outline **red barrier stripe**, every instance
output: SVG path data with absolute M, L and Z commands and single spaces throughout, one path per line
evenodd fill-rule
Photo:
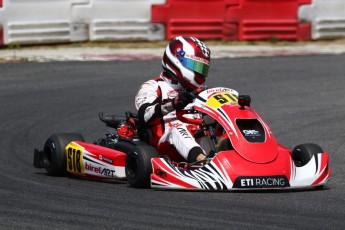
M 4 45 L 4 34 L 3 29 L 4 28 L 0 27 L 0 46 Z
M 312 32 L 311 24 L 309 23 L 299 23 L 298 30 L 298 40 L 303 41 L 309 41 L 312 39 L 311 30 Z
M 226 20 L 235 24 L 238 25 L 237 38 L 239 40 L 267 40 L 271 39 L 288 40 L 300 40 L 308 38 L 304 26 L 301 31 L 303 37 L 298 37 L 300 36 L 299 32 L 298 11 L 299 6 L 303 4 L 310 4 L 312 0 L 271 0 L 259 1 L 243 0 L 239 7 L 228 7 L 226 13 Z
M 151 22 L 156 23 L 163 23 L 166 27 L 166 38 L 169 40 L 178 35 L 183 35 L 194 36 L 203 39 L 227 39 L 229 36 L 229 32 L 225 30 L 224 21 L 224 13 L 226 8 L 230 5 L 237 5 L 239 0 L 183 0 L 185 1 L 177 0 L 167 0 L 164 5 L 152 5 Z
M 4 32 L 2 27 L 0 27 L 0 45 L 1 47 L 4 43 Z M 4 7 L 3 6 L 3 0 L 0 0 L 0 8 Z
M 311 4 L 311 0 L 183 0 L 167 0 L 164 5 L 152 5 L 151 21 L 154 23 L 163 23 L 166 27 L 166 38 L 169 40 L 178 35 L 184 35 L 195 36 L 201 39 L 247 40 L 267 40 L 271 39 L 288 40 L 308 40 L 308 26 L 303 25 L 299 27 L 298 14 L 298 8 L 304 4 Z

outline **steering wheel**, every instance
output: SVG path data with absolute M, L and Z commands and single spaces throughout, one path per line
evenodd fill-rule
M 203 123 L 203 119 L 196 119 L 185 117 L 184 115 L 188 114 L 188 110 L 183 110 L 179 111 L 176 111 L 176 115 L 177 119 L 185 123 L 196 125 L 201 125 Z

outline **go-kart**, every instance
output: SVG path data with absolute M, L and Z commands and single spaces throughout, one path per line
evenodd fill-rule
M 285 189 L 320 188 L 329 180 L 331 172 L 329 165 L 329 155 L 322 150 L 318 145 L 309 143 L 296 146 L 292 151 L 277 142 L 266 122 L 250 107 L 251 101 L 250 96 L 240 95 L 232 89 L 218 87 L 204 90 L 196 94 L 192 109 L 177 112 L 177 118 L 182 121 L 198 127 L 197 138 L 202 141 L 202 147 L 208 150 L 209 154 L 203 162 L 186 162 L 180 157 L 176 150 L 158 150 L 150 145 L 150 133 L 139 123 L 135 114 L 129 112 L 123 117 L 99 114 L 100 120 L 104 122 L 108 128 L 106 135 L 93 143 L 87 143 L 80 134 L 69 133 L 53 134 L 46 141 L 42 150 L 34 149 L 34 166 L 38 168 L 45 168 L 49 176 L 55 176 L 72 175 L 97 179 L 124 179 L 133 187 L 149 187 L 163 189 L 226 190 L 252 189 Z M 190 119 L 190 112 L 199 114 L 199 119 Z

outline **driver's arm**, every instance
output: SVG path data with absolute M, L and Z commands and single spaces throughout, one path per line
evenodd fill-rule
M 157 82 L 153 80 L 151 80 L 144 83 L 139 90 L 136 96 L 135 101 L 135 105 L 138 111 L 138 118 L 140 123 L 147 126 L 155 123 L 160 121 L 161 117 L 175 110 L 171 101 L 161 102 L 161 94 L 159 86 Z

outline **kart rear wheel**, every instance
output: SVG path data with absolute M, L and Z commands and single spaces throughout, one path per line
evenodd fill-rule
M 66 157 L 65 148 L 70 142 L 75 141 L 85 141 L 81 134 L 73 133 L 62 133 L 60 134 L 54 134 L 49 137 L 46 141 L 43 150 L 43 155 L 44 165 L 48 175 L 53 176 L 63 176 L 67 174 L 67 164 Z
M 126 158 L 126 164 L 125 171 L 127 180 L 130 186 L 137 188 L 146 188 L 150 187 L 150 175 L 152 174 L 152 170 L 151 159 L 159 156 L 157 150 L 151 146 L 141 145 L 143 146 L 137 146 L 127 153 Z
M 309 143 L 307 144 L 302 144 L 295 147 L 292 152 L 292 158 L 294 162 L 297 167 L 301 167 L 305 165 L 311 160 L 313 156 L 319 153 L 323 153 L 323 151 L 321 147 L 315 144 Z

